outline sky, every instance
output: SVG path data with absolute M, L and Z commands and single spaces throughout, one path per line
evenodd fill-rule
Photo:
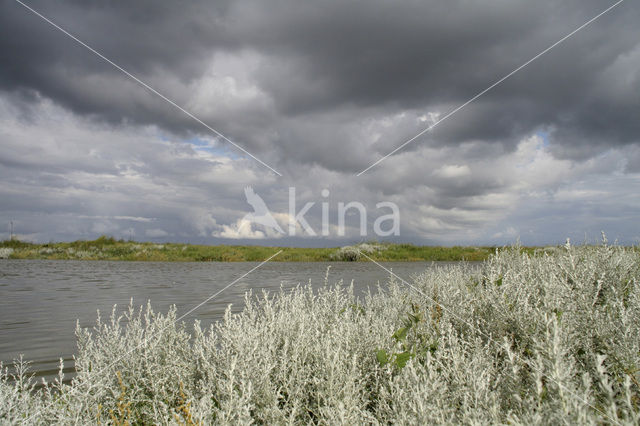
M 311 246 L 339 246 L 361 241 L 390 241 L 429 245 L 504 245 L 520 241 L 526 245 L 596 242 L 603 231 L 610 241 L 637 245 L 640 235 L 640 5 L 630 0 L 623 2 L 447 118 L 439 120 L 612 5 L 613 0 L 509 0 L 316 1 L 280 0 L 95 2 L 22 0 L 28 5 L 109 60 L 100 57 L 14 0 L 0 1 L 0 239 L 10 238 L 10 222 L 18 239 L 39 242 L 91 239 L 104 235 L 140 241 Z M 284 233 L 253 219 L 261 213 L 249 203 L 246 188 L 257 194 Z M 390 213 L 389 203 L 397 207 L 398 215 L 375 228 L 376 220 Z M 390 156 L 385 156 L 435 123 L 439 123 Z M 339 207 L 358 202 L 367 217 L 364 223 L 359 210 Z M 317 235 L 310 235 L 296 218 L 298 214 Z M 153 93 L 130 76 L 158 91 Z

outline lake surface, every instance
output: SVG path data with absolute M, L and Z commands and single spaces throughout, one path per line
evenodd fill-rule
M 330 264 L 329 282 L 334 283 L 342 279 L 346 285 L 353 280 L 356 291 L 362 295 L 369 287 L 374 292 L 379 283 L 385 286 L 390 276 L 388 272 L 372 262 L 315 262 L 311 263 L 291 262 L 268 262 L 238 281 L 238 279 L 260 263 L 254 262 L 143 262 L 16 260 L 0 260 L 0 359 L 6 366 L 21 354 L 32 363 L 32 369 L 48 379 L 56 374 L 60 357 L 65 360 L 65 371 L 73 372 L 72 356 L 76 350 L 75 325 L 78 320 L 81 327 L 94 327 L 99 309 L 103 319 L 108 318 L 115 303 L 124 309 L 132 298 L 136 307 L 150 300 L 155 311 L 164 312 L 175 303 L 179 317 L 237 279 L 233 285 L 183 319 L 190 326 L 196 318 L 205 326 L 222 318 L 224 312 L 230 303 L 234 311 L 242 310 L 245 292 L 252 290 L 254 294 L 261 294 L 262 289 L 274 292 L 310 282 L 316 288 L 323 284 L 327 268 Z M 384 262 L 383 265 L 407 281 L 435 263 L 428 262 Z M 437 262 L 442 266 L 448 262 Z

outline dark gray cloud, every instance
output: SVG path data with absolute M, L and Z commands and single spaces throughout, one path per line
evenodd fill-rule
M 278 181 L 268 171 L 138 84 L 12 0 L 0 0 L 0 98 L 2 102 L 0 172 L 4 188 L 3 216 L 59 214 L 61 235 L 69 235 L 68 217 L 82 214 L 85 232 L 127 233 L 131 225 L 150 238 L 211 235 L 237 219 L 246 206 L 242 196 L 243 185 L 252 184 L 281 212 L 286 212 L 286 188 L 290 185 L 307 188 L 310 201 L 324 188 L 332 188 L 335 199 L 368 201 L 394 199 L 413 217 L 402 222 L 405 232 L 430 241 L 473 241 L 511 237 L 527 219 L 515 207 L 539 200 L 551 212 L 558 201 L 547 194 L 568 190 L 574 179 L 636 174 L 640 126 L 640 43 L 637 30 L 640 8 L 627 1 L 359 179 L 357 173 L 483 89 L 612 4 L 603 0 L 483 1 L 319 1 L 313 2 L 244 0 L 229 2 L 137 2 L 29 1 L 28 4 L 192 112 L 286 175 Z M 114 217 L 153 217 L 153 223 L 130 221 Z M 587 223 L 597 216 L 582 216 Z M 310 220 L 320 221 L 317 211 Z
M 432 2 L 324 1 L 301 5 L 297 2 L 163 2 L 109 3 L 63 2 L 33 2 L 28 3 L 98 50 L 184 104 L 190 103 L 183 87 L 206 73 L 211 55 L 222 52 L 255 52 L 259 63 L 248 76 L 273 102 L 274 111 L 255 110 L 232 118 L 204 111 L 204 117 L 226 131 L 238 134 L 246 146 L 264 153 L 278 148 L 303 161 L 309 161 L 307 149 L 291 149 L 298 144 L 297 128 L 309 125 L 308 133 L 318 132 L 314 112 L 323 116 L 338 109 L 351 121 L 363 120 L 374 108 L 378 115 L 399 110 L 447 112 L 605 8 L 606 1 L 556 2 Z M 471 139 L 485 139 L 513 146 L 518 137 L 536 128 L 555 126 L 554 139 L 559 154 L 580 157 L 582 148 L 589 153 L 590 140 L 606 139 L 607 143 L 637 143 L 637 120 L 629 120 L 639 112 L 640 100 L 630 95 L 638 86 L 638 61 L 636 24 L 639 11 L 632 3 L 624 4 L 517 75 L 434 133 L 437 143 L 457 143 Z M 4 0 L 1 6 L 0 44 L 3 66 L 0 75 L 1 88 L 35 90 L 81 113 L 92 113 L 114 121 L 125 118 L 139 123 L 159 125 L 173 131 L 204 131 L 201 127 L 133 83 L 15 2 Z M 348 142 L 384 153 L 403 140 L 394 136 L 372 146 L 361 140 L 330 134 L 309 143 L 339 148 Z M 255 134 L 266 124 L 274 135 L 265 144 Z M 327 162 L 327 167 L 345 170 L 353 162 Z M 623 78 L 627 87 L 619 87 Z

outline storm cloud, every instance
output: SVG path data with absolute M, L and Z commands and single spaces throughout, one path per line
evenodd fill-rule
M 360 201 L 370 209 L 372 222 L 377 201 L 394 201 L 402 211 L 400 240 L 419 243 L 478 244 L 512 242 L 519 236 L 525 243 L 544 244 L 599 235 L 601 229 L 627 243 L 639 239 L 637 190 L 640 152 L 640 68 L 639 7 L 627 0 L 362 176 L 355 175 L 612 4 L 602 0 L 482 1 L 297 1 L 135 2 L 30 1 L 26 3 L 283 174 L 276 175 L 16 2 L 4 0 L 0 3 L 0 176 L 2 180 L 0 219 L 17 223 L 22 236 L 34 240 L 89 238 L 102 234 L 149 239 L 212 242 L 260 238 L 276 244 L 334 245 L 360 238 L 355 225 L 345 238 L 280 237 L 241 227 L 239 221 L 249 210 L 242 189 L 251 185 L 283 222 L 288 211 L 288 187 L 296 186 L 300 204 L 316 202 L 306 219 L 319 229 L 322 202 L 328 203 L 334 219 L 338 202 Z M 330 197 L 321 197 L 322 189 L 330 189 Z

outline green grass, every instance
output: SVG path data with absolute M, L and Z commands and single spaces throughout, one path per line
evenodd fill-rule
M 117 240 L 111 237 L 103 236 L 95 240 L 38 244 L 10 240 L 0 241 L 0 247 L 14 250 L 7 256 L 12 259 L 52 259 L 146 261 L 262 261 L 281 249 L 283 251 L 272 260 L 279 261 L 300 262 L 353 260 L 368 261 L 366 257 L 358 255 L 348 257 L 342 255 L 340 248 L 307 248 L 221 245 L 215 246 L 172 243 L 157 244 L 153 243 Z M 410 244 L 375 244 L 371 243 L 348 248 L 354 252 L 363 247 L 368 247 L 367 256 L 379 261 L 483 261 L 496 251 L 494 247 L 448 247 L 418 246 Z

